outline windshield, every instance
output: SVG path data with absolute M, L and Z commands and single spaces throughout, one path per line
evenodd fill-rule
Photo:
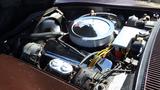
M 147 8 L 151 8 L 160 9 L 160 0 L 56 0 L 55 3 L 56 4 L 62 4 L 66 3 L 64 4 L 69 3 L 80 3 L 95 4 L 110 5 L 119 6 L 125 6 L 138 7 Z

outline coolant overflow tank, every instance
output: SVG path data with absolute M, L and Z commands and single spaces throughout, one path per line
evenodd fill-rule
M 71 30 L 69 32 L 71 41 L 76 44 L 83 47 L 88 47 L 90 48 L 102 46 L 109 43 L 113 40 L 113 36 L 114 26 L 113 22 L 104 18 L 95 16 L 87 16 L 85 17 L 81 17 L 75 20 L 71 27 Z

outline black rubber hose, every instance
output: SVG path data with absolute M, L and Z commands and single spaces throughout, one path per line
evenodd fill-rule
M 46 32 L 42 33 L 34 33 L 29 36 L 35 38 L 48 37 L 54 37 L 58 35 L 64 35 L 64 33 L 60 32 Z

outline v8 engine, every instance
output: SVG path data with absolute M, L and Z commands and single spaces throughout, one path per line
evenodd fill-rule
M 34 28 L 34 31 L 28 34 L 29 39 L 22 39 L 22 41 L 27 40 L 20 45 L 22 49 L 20 54 L 20 58 L 25 61 L 44 71 L 61 79 L 68 83 L 70 83 L 75 86 L 81 89 L 88 90 L 121 90 L 123 87 L 125 82 L 129 76 L 136 73 L 140 61 L 144 50 L 152 29 L 154 27 L 154 23 L 156 23 L 156 19 L 154 19 L 150 16 L 146 14 L 140 17 L 134 15 L 127 17 L 127 21 L 123 16 L 124 15 L 119 16 L 118 14 L 114 14 L 109 12 L 101 12 L 93 10 L 90 10 L 90 12 L 82 14 L 73 19 L 69 19 L 66 17 L 64 12 L 57 8 L 52 8 L 43 15 Z

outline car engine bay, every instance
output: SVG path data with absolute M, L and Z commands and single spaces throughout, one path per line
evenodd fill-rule
M 20 33 L 9 39 L 4 41 L 2 48 L 6 48 L 3 53 L 14 56 L 20 59 L 26 63 L 30 64 L 34 67 L 50 75 L 52 75 L 80 89 L 87 90 L 122 90 L 129 75 L 135 75 L 138 71 L 142 56 L 151 33 L 154 26 L 159 18 L 159 14 L 150 12 L 140 11 L 133 10 L 131 13 L 127 14 L 122 11 L 117 9 L 111 10 L 98 10 L 94 8 L 86 8 L 82 7 L 78 8 L 53 7 L 45 11 L 43 15 L 39 17 L 39 19 L 36 24 L 32 26 L 32 29 L 28 28 Z M 128 9 L 124 12 L 130 12 Z

